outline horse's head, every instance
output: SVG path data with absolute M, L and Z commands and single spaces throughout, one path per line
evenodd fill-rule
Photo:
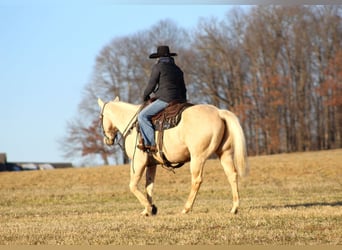
M 113 125 L 113 121 L 110 116 L 108 110 L 106 110 L 106 107 L 108 103 L 104 103 L 99 97 L 98 99 L 98 104 L 100 107 L 101 108 L 100 121 L 102 127 L 104 138 L 104 143 L 108 145 L 113 145 L 114 143 L 115 137 L 118 131 L 118 130 L 114 124 Z M 119 99 L 117 98 L 113 101 L 117 101 Z

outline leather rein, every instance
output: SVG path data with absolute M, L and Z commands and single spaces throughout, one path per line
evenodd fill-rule
M 114 139 L 109 138 L 106 134 L 104 128 L 103 122 L 104 114 L 104 110 L 106 106 L 109 102 L 106 102 L 103 106 L 102 111 L 101 109 L 100 120 L 99 120 L 101 127 L 103 136 L 104 136 L 106 140 L 114 140 L 113 145 L 117 144 L 118 145 L 119 145 L 122 151 L 125 152 L 125 150 L 123 144 L 124 139 L 125 139 L 129 132 L 134 126 L 134 119 L 136 119 L 138 113 L 140 112 L 141 108 L 138 109 L 138 110 L 131 119 L 121 135 L 119 139 L 118 133 L 119 131 L 117 128 L 116 130 Z M 130 125 L 131 123 L 131 127 Z

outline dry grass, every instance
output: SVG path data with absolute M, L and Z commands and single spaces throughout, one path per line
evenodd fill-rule
M 217 161 L 213 160 L 206 163 L 204 181 L 193 210 L 188 216 L 179 214 L 190 190 L 190 176 L 187 164 L 173 174 L 161 168 L 157 172 L 155 191 L 155 202 L 159 209 L 158 216 L 146 218 L 138 215 L 143 209 L 128 188 L 129 170 L 127 166 L 23 172 L 0 172 L 0 245 L 17 244 L 105 244 L 138 245 L 152 244 L 165 245 L 203 244 L 266 245 L 332 245 L 341 244 L 342 226 L 342 149 L 326 151 L 255 157 L 250 158 L 251 171 L 248 177 L 240 181 L 241 208 L 237 216 L 229 214 L 231 206 L 231 193 L 225 176 Z

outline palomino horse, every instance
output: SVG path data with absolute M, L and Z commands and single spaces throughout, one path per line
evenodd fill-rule
M 187 213 L 191 210 L 202 181 L 203 168 L 206 161 L 214 152 L 218 156 L 225 173 L 231 185 L 233 198 L 233 206 L 230 213 L 236 213 L 239 205 L 238 182 L 238 175 L 243 176 L 246 172 L 248 167 L 245 140 L 244 134 L 237 117 L 230 111 L 218 109 L 214 106 L 201 104 L 192 106 L 186 109 L 182 114 L 182 118 L 179 124 L 175 127 L 164 131 L 164 136 L 163 151 L 169 161 L 173 163 L 186 162 L 190 161 L 190 167 L 192 179 L 191 186 L 191 191 L 183 209 L 181 213 Z M 152 202 L 152 194 L 157 165 L 163 162 L 158 153 L 147 153 L 140 150 L 136 147 L 138 135 L 136 127 L 131 125 L 136 121 L 136 116 L 140 109 L 140 105 L 135 105 L 123 102 L 117 97 L 112 102 L 105 103 L 99 98 L 98 103 L 101 109 L 101 116 L 104 135 L 104 142 L 108 145 L 113 145 L 116 134 L 118 131 L 123 134 L 125 142 L 125 150 L 131 161 L 130 174 L 131 174 L 129 187 L 131 191 L 137 198 L 144 207 L 143 215 L 153 215 L 157 213 L 157 209 Z M 146 168 L 146 196 L 138 189 L 138 184 L 141 179 Z

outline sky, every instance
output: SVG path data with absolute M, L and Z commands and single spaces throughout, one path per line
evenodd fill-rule
M 218 0 L 218 4 L 162 4 L 158 5 L 143 3 L 120 4 L 114 1 L 106 0 L 98 1 L 76 0 L 72 1 L 68 0 L 44 0 L 23 1 L 17 0 L 0 0 L 0 153 L 7 153 L 7 162 L 63 162 L 71 160 L 63 158 L 63 154 L 57 141 L 66 135 L 67 122 L 73 119 L 76 115 L 85 85 L 90 81 L 96 57 L 100 50 L 114 38 L 130 35 L 150 28 L 161 20 L 170 19 L 176 22 L 179 26 L 190 30 L 196 26 L 200 18 L 216 17 L 222 19 L 230 9 L 238 6 L 223 4 Z

